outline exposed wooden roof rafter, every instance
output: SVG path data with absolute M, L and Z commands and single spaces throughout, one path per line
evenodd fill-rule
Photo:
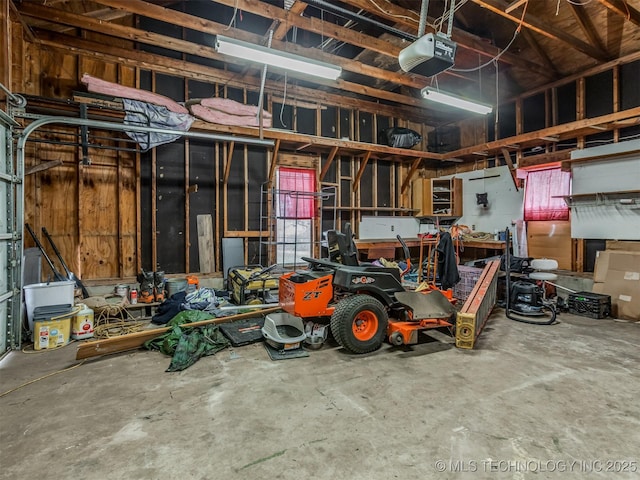
M 550 24 L 539 19 L 527 12 L 523 20 L 518 17 L 505 12 L 508 4 L 501 0 L 470 0 L 473 2 L 517 24 L 521 23 L 523 27 L 554 40 L 559 41 L 582 53 L 599 61 L 605 61 L 609 60 L 609 56 L 606 51 L 602 51 L 596 47 L 589 44 Z
M 418 13 L 412 10 L 408 10 L 393 4 L 385 0 L 379 0 L 383 7 L 384 13 L 369 0 L 343 0 L 345 3 L 374 15 L 382 16 L 397 23 L 409 32 L 413 28 L 417 33 L 418 21 Z M 495 58 L 502 50 L 488 43 L 485 39 L 477 36 L 456 27 L 454 27 L 452 33 L 452 39 L 461 47 L 482 55 L 489 58 Z M 510 52 L 504 52 L 500 57 L 499 61 L 531 71 L 548 78 L 553 78 L 553 72 L 549 70 L 544 66 L 528 60 Z M 429 21 L 434 21 L 431 17 Z
M 589 40 L 595 47 L 603 51 L 607 51 L 606 47 L 596 30 L 589 16 L 583 7 L 570 2 L 568 4 L 578 24 Z
M 634 8 L 628 5 L 627 1 L 621 0 L 598 0 L 598 2 L 619 15 L 623 16 L 626 19 L 637 26 L 640 26 L 640 12 Z

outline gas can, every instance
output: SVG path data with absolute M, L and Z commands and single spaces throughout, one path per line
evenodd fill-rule
M 73 316 L 71 323 L 71 339 L 84 339 L 94 337 L 94 311 L 85 304 L 79 304 L 75 306 L 81 309 Z
M 187 283 L 186 292 L 189 293 L 193 292 L 199 288 L 199 280 L 197 276 L 195 275 L 187 275 L 186 277 Z
M 137 304 L 137 290 L 135 289 L 131 289 L 130 294 L 130 302 L 133 306 L 133 304 Z

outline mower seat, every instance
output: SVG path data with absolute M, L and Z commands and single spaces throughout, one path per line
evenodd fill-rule
M 341 232 L 334 230 L 330 230 L 326 232 L 329 255 L 329 260 L 333 262 L 340 263 L 347 266 L 376 266 L 372 263 L 368 262 L 360 262 L 357 248 L 354 241 L 350 223 L 345 223 L 345 231 Z
M 332 262 L 338 263 L 349 266 L 358 266 L 357 252 L 350 248 L 350 243 L 352 243 L 345 233 L 334 230 L 330 230 L 326 232 L 329 255 L 329 260 Z

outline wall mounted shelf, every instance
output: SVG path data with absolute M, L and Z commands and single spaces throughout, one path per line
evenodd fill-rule
M 578 207 L 614 205 L 631 206 L 636 205 L 640 206 L 640 190 L 628 190 L 626 191 L 600 192 L 578 194 L 563 196 L 562 197 L 569 208 L 574 208 Z

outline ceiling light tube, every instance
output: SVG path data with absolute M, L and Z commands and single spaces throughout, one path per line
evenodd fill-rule
M 440 103 L 450 106 L 467 110 L 473 112 L 486 115 L 492 111 L 492 106 L 465 99 L 465 98 L 452 94 L 439 91 L 430 87 L 426 87 L 420 91 L 423 97 L 428 100 Z
M 258 45 L 253 44 L 221 35 L 216 35 L 215 48 L 217 52 L 226 55 L 232 56 L 257 63 L 269 65 L 274 67 L 316 76 L 327 79 L 335 80 L 340 76 L 342 69 L 338 66 L 294 54 L 273 49 Z

